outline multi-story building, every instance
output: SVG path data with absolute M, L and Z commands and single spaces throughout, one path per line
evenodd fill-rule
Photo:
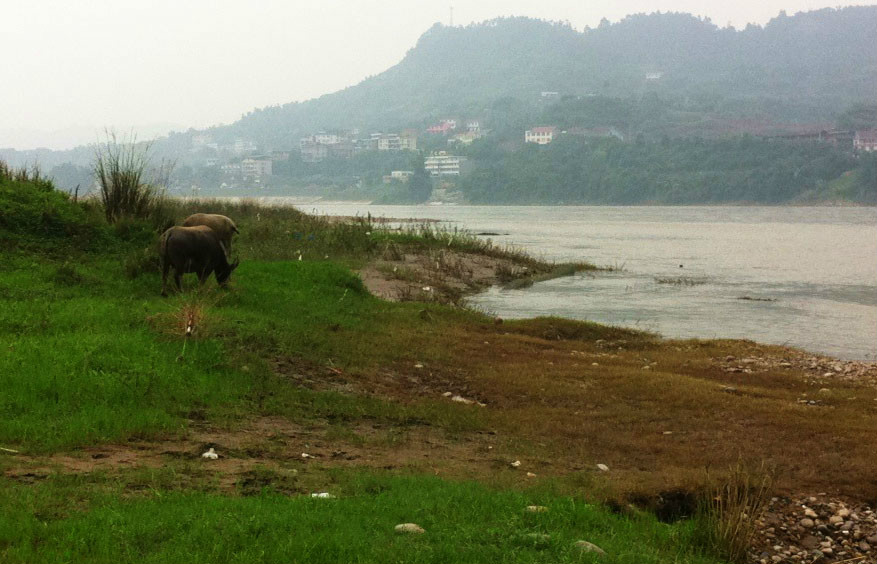
M 551 143 L 557 134 L 557 128 L 553 126 L 546 126 L 542 127 L 535 127 L 525 132 L 525 143 L 534 143 L 542 145 Z
M 424 160 L 424 168 L 434 177 L 449 176 L 459 176 L 466 173 L 467 161 L 466 157 L 450 155 L 443 151 L 432 154 Z
M 236 139 L 232 147 L 232 150 L 235 154 L 240 155 L 247 153 L 254 152 L 257 150 L 257 146 L 252 140 L 240 139 Z
M 325 159 L 329 153 L 329 147 L 326 145 L 317 143 L 311 138 L 303 138 L 300 142 L 300 148 L 301 160 L 304 162 L 319 162 Z
M 252 179 L 258 182 L 264 177 L 272 175 L 272 161 L 269 157 L 259 157 L 244 158 L 241 163 L 241 174 L 244 179 Z
M 381 134 L 377 139 L 377 149 L 380 151 L 396 151 L 400 150 L 400 139 L 399 134 L 389 133 L 387 134 Z
M 859 151 L 870 152 L 877 151 L 877 129 L 873 129 L 869 130 L 856 131 L 853 141 L 853 146 L 854 150 Z
M 406 129 L 399 134 L 400 144 L 400 150 L 406 150 L 417 151 L 417 131 L 412 129 Z

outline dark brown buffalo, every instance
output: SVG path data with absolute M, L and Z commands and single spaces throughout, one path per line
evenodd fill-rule
M 181 278 L 184 273 L 196 273 L 202 285 L 213 272 L 218 283 L 224 286 L 240 262 L 229 263 L 225 245 L 215 231 L 206 226 L 197 226 L 189 227 L 175 226 L 167 230 L 161 237 L 160 250 L 162 265 L 162 295 L 167 296 L 166 283 L 170 268 L 174 268 L 174 278 L 177 289 L 181 291 Z

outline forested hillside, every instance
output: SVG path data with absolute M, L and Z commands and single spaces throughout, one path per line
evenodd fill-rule
M 579 32 L 565 24 L 521 18 L 500 19 L 466 27 L 432 26 L 399 64 L 352 87 L 305 102 L 270 107 L 252 111 L 234 125 L 213 130 L 213 134 L 244 135 L 277 145 L 292 144 L 303 131 L 357 126 L 385 130 L 425 123 L 449 114 L 481 114 L 500 98 L 512 98 L 526 102 L 537 100 L 541 91 L 554 91 L 562 94 L 638 98 L 647 93 L 684 102 L 691 110 L 707 110 L 734 117 L 771 115 L 774 119 L 827 120 L 856 102 L 873 100 L 877 83 L 877 6 L 822 10 L 774 18 L 765 27 L 751 26 L 739 31 L 682 13 L 641 14 Z

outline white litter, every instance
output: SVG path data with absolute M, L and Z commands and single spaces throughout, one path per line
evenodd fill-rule
M 211 447 L 205 452 L 201 455 L 202 458 L 207 459 L 214 460 L 218 459 L 219 456 L 215 451 L 213 447 Z
M 335 496 L 327 492 L 318 492 L 316 493 L 312 493 L 311 496 L 313 498 L 334 499 L 336 497 Z
M 521 462 L 518 460 L 515 461 L 510 463 L 510 466 L 514 467 L 512 468 L 517 468 L 521 466 Z
M 315 458 L 315 457 L 307 453 L 302 452 L 304 453 L 301 454 L 301 458 L 306 459 L 308 459 Z

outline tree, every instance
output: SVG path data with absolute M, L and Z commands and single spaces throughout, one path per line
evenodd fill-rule
M 433 187 L 431 178 L 425 168 L 423 154 L 419 152 L 412 157 L 412 166 L 413 174 L 409 180 L 408 184 L 408 188 L 410 199 L 416 203 L 421 203 L 427 201 L 431 195 Z

